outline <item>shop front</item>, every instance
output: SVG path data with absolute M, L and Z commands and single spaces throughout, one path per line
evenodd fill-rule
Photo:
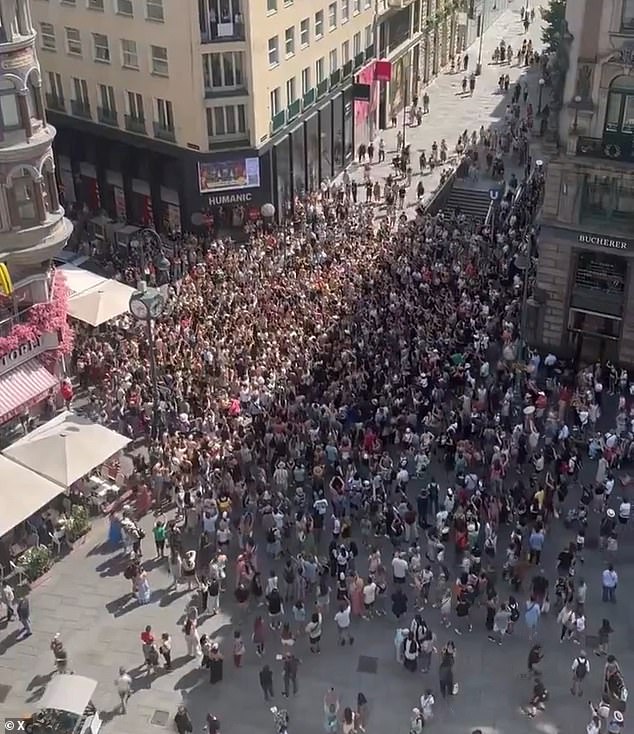
M 376 118 L 378 105 L 379 87 L 379 83 L 376 79 L 376 62 L 372 61 L 369 65 L 364 68 L 357 74 L 356 83 L 368 87 L 369 99 L 354 99 L 353 103 L 354 109 L 354 138 L 358 145 L 363 142 L 368 143 L 372 140 L 376 126 Z
M 543 227 L 540 237 L 540 254 L 537 285 L 543 292 L 543 310 L 539 342 L 552 346 L 561 346 L 573 357 L 581 361 L 606 360 L 629 365 L 634 364 L 634 288 L 631 283 L 632 263 L 634 259 L 634 239 L 604 235 L 593 232 L 583 232 L 554 227 Z

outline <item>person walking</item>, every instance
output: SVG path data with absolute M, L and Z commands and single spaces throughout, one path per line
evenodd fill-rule
M 273 674 L 269 666 L 270 665 L 264 665 L 259 673 L 259 679 L 260 685 L 264 694 L 265 701 L 274 698 L 273 681 Z
M 590 670 L 590 664 L 585 652 L 583 649 L 575 659 L 574 659 L 571 667 L 572 671 L 572 676 L 571 693 L 580 697 L 583 695 L 583 682 Z
M 32 625 L 31 618 L 30 603 L 27 597 L 23 597 L 18 603 L 17 608 L 17 615 L 18 619 L 22 625 L 22 629 L 20 633 L 20 639 L 24 639 L 32 635 Z
M 15 593 L 8 581 L 4 581 L 0 595 L 0 598 L 6 609 L 7 622 L 10 622 L 15 616 L 15 610 L 14 606 L 15 600 Z
M 171 638 L 168 632 L 164 632 L 161 636 L 161 640 L 159 646 L 159 652 L 164 660 L 164 666 L 167 671 L 171 670 Z
M 167 532 L 166 524 L 163 516 L 159 516 L 156 521 L 152 530 L 156 549 L 156 558 L 161 559 L 165 558 L 165 547 Z
M 282 695 L 288 698 L 290 685 L 292 682 L 293 691 L 293 695 L 297 695 L 298 691 L 297 676 L 298 669 L 300 662 L 298 658 L 291 652 L 285 652 L 283 660 L 283 690 Z
M 343 646 L 346 644 L 346 640 L 351 646 L 354 642 L 354 637 L 350 634 L 351 618 L 351 607 L 347 598 L 340 601 L 339 609 L 334 616 L 334 620 L 336 624 L 337 628 L 339 644 Z
M 618 585 L 618 575 L 612 564 L 609 564 L 607 568 L 602 573 L 602 601 L 614 603 L 616 602 L 616 589 Z
M 439 668 L 439 681 L 440 691 L 443 699 L 453 695 L 454 687 L 454 676 L 453 669 L 455 662 L 456 651 L 455 644 L 450 639 L 441 651 L 441 660 Z
M 609 638 L 614 631 L 608 619 L 604 618 L 597 634 L 598 640 L 598 646 L 594 653 L 598 656 L 603 656 L 608 654 Z
M 121 713 L 125 714 L 127 710 L 127 704 L 132 692 L 132 680 L 124 667 L 119 667 L 119 674 L 115 681 L 115 685 L 120 701 L 120 705 Z
M 430 100 L 429 95 L 425 92 L 422 99 L 423 109 L 423 113 L 425 114 L 429 114 L 430 110 Z
M 189 713 L 186 707 L 182 704 L 178 706 L 177 713 L 175 714 L 174 721 L 178 734 L 191 734 L 193 731 L 193 724 Z

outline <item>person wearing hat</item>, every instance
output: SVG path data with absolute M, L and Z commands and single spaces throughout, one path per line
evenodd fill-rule
M 607 734 L 621 734 L 623 728 L 624 722 L 624 718 L 623 714 L 619 711 L 612 711 L 612 717 L 609 723 L 608 722 Z
M 410 721 L 410 725 L 409 734 L 422 734 L 424 722 L 420 709 L 416 707 L 412 708 L 412 713 Z

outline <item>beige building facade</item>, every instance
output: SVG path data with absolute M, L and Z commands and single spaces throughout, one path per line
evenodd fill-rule
M 366 142 L 397 112 L 495 16 L 483 10 L 484 0 L 224 0 L 33 0 L 33 15 L 38 32 L 47 108 L 59 131 L 58 170 L 65 203 L 106 212 L 112 218 L 157 228 L 190 229 L 193 221 L 227 219 L 256 215 L 262 204 L 272 202 L 281 214 L 298 196 L 343 171 L 360 143 Z M 375 80 L 376 59 L 391 61 L 391 79 Z
M 634 363 L 634 0 L 576 0 L 568 3 L 567 14 L 570 47 L 569 66 L 563 89 L 563 107 L 559 116 L 560 154 L 548 164 L 539 252 L 533 340 L 547 347 L 583 359 L 610 359 L 630 366 Z

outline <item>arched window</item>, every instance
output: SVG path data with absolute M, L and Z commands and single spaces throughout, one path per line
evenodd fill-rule
M 7 130 L 17 129 L 21 128 L 21 120 L 18 105 L 16 90 L 13 84 L 10 80 L 2 80 L 0 83 L 0 128 Z
M 36 77 L 36 73 L 34 70 L 29 76 L 27 83 L 28 94 L 27 97 L 27 101 L 30 117 L 32 121 L 43 121 L 44 111 L 42 101 L 42 93 L 41 86 L 35 82 L 39 81 Z
M 38 192 L 32 171 L 25 168 L 14 173 L 9 182 L 7 190 L 12 226 L 24 228 L 37 225 L 40 221 L 37 198 Z
M 634 29 L 634 0 L 623 0 L 622 12 L 621 25 L 623 29 L 632 30 Z
M 630 135 L 634 135 L 634 77 L 630 76 L 619 76 L 613 80 L 610 87 L 604 128 L 604 132 L 613 133 L 622 133 Z

